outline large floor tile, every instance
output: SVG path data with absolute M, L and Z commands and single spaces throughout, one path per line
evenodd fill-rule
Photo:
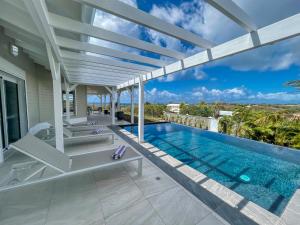
M 25 204 L 5 205 L 1 204 L 0 211 L 0 224 L 7 225 L 44 225 L 46 216 L 47 215 L 48 205 L 42 204 Z
M 100 202 L 97 196 L 95 191 L 81 191 L 83 192 L 74 193 L 67 195 L 63 196 L 59 199 L 54 198 L 51 202 L 47 218 L 46 225 L 74 225 L 72 224 L 81 225 L 100 225 L 105 224 L 104 222 L 102 210 Z
M 54 183 L 52 182 L 45 182 L 40 184 L 30 185 L 23 187 L 0 192 L 1 200 L 0 207 L 2 207 L 2 204 L 9 205 L 17 205 L 21 204 L 22 205 L 40 203 L 44 203 L 48 202 L 51 198 Z
M 176 184 L 173 180 L 158 169 L 152 166 L 151 166 L 144 168 L 143 175 L 139 177 L 133 177 L 134 180 L 137 185 L 142 191 L 144 193 L 145 197 L 150 197 L 152 196 L 160 193 L 176 186 Z
M 194 225 L 201 221 L 204 217 L 211 213 L 211 210 L 201 202 L 191 196 L 185 191 L 180 187 L 176 187 L 153 197 L 149 198 L 149 200 L 154 208 L 158 213 L 163 220 L 167 225 Z
M 143 200 L 145 201 L 138 202 L 138 204 L 136 204 L 117 213 L 106 219 L 106 224 L 109 225 L 164 225 L 164 224 L 156 213 L 148 202 L 149 201 Z
M 108 193 L 111 193 L 104 198 L 101 198 L 101 203 L 103 210 L 103 211 L 105 218 L 123 209 L 135 204 L 139 201 L 143 200 L 144 198 L 143 194 L 133 181 L 130 180 L 117 186 L 112 187 L 112 190 Z M 111 191 L 114 190 L 113 192 Z
M 132 179 L 128 176 L 122 176 L 118 177 L 114 177 L 110 179 L 105 179 L 97 181 L 96 184 L 98 195 L 97 193 L 98 198 L 102 200 L 103 199 L 109 196 L 119 192 L 122 187 L 127 186 L 134 183 L 133 182 Z
M 215 214 L 213 213 L 211 213 L 202 220 L 196 225 L 230 225 L 230 224 Z
M 95 190 L 96 188 L 96 183 L 95 181 L 92 173 L 85 173 L 87 174 L 78 175 L 67 177 L 66 178 L 55 181 L 53 191 L 53 198 L 60 198 L 61 196 L 79 193 L 87 191 Z

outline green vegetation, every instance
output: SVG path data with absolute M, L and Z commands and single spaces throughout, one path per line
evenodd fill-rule
M 151 104 L 147 102 L 146 102 L 144 106 L 144 111 L 145 119 L 150 122 L 152 121 L 154 122 L 163 120 L 163 115 L 165 110 L 166 112 L 166 105 L 162 104 Z M 122 111 L 127 115 L 129 116 L 130 114 L 130 106 L 127 105 L 122 107 Z M 139 107 L 135 106 L 134 113 L 137 118 L 138 115 L 138 108 Z
M 200 116 L 207 117 L 214 116 L 215 114 L 216 109 L 218 105 L 217 104 L 213 105 L 209 105 L 204 102 L 199 103 L 201 104 L 189 105 L 182 103 L 180 105 L 180 114 L 187 115 L 185 114 L 196 116 Z
M 296 148 L 300 149 L 300 119 L 289 111 L 285 110 L 276 111 L 266 110 L 258 110 L 247 107 L 241 106 L 235 110 L 232 117 L 226 116 L 222 117 L 219 121 L 219 131 L 223 133 L 251 139 L 264 142 L 283 146 Z

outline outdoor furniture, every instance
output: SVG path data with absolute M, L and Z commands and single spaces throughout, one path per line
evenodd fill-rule
M 40 178 L 37 180 L 33 180 L 29 181 L 28 178 L 26 183 L 16 184 L 6 187 L 0 188 L 0 190 L 5 190 L 17 187 L 20 187 L 31 184 L 55 179 L 67 176 L 91 171 L 106 167 L 114 166 L 120 164 L 124 164 L 133 161 L 138 161 L 138 170 L 137 168 L 138 175 L 142 175 L 142 156 L 131 148 L 127 147 L 125 153 L 121 159 L 116 160 L 112 159 L 115 149 L 108 150 L 83 154 L 74 156 L 69 156 L 61 152 L 48 144 L 28 133 L 27 135 L 26 135 L 18 141 L 10 145 L 10 148 L 14 149 L 40 162 L 46 166 L 52 168 L 60 174 L 45 178 Z
M 124 118 L 124 112 L 122 111 L 118 111 L 117 113 L 116 111 L 116 116 L 118 120 L 123 120 Z
M 66 125 L 67 129 L 68 129 L 73 132 L 87 131 L 91 131 L 101 128 L 105 130 L 106 128 L 107 130 L 107 127 L 103 125 L 99 125 L 91 123 L 92 122 L 87 122 L 83 124 L 84 123 L 76 124 L 72 124 L 65 120 L 64 123 Z
M 65 138 L 64 136 L 64 141 L 67 142 L 71 142 L 75 141 L 84 142 L 95 140 L 96 140 L 102 137 L 107 137 L 111 136 L 112 142 L 113 145 L 114 141 L 114 133 L 110 130 L 102 130 L 101 132 L 97 133 L 96 134 L 95 130 L 88 130 L 84 131 L 74 132 L 65 127 L 63 127 L 63 131 Z

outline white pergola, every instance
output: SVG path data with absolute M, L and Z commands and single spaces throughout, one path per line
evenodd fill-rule
M 22 1 L 12 0 L 4 0 L 0 8 L 0 25 L 4 26 L 6 34 L 16 39 L 16 43 L 24 49 L 36 63 L 43 65 L 51 70 L 53 79 L 55 98 L 55 120 L 57 140 L 57 146 L 63 150 L 62 135 L 61 106 L 60 101 L 61 89 L 60 70 L 64 77 L 67 93 L 71 90 L 72 85 L 80 84 L 105 87 L 112 97 L 112 124 L 114 124 L 115 98 L 116 93 L 127 89 L 131 95 L 131 111 L 133 123 L 133 93 L 134 87 L 139 86 L 139 118 L 138 123 L 139 141 L 143 143 L 144 115 L 144 82 L 153 79 L 239 53 L 300 35 L 300 13 L 271 24 L 258 28 L 245 11 L 231 0 L 206 0 L 206 2 L 222 13 L 245 30 L 244 35 L 223 43 L 214 43 L 203 38 L 198 35 L 166 22 L 143 11 L 117 0 L 67 0 L 61 1 L 27 0 Z M 130 37 L 101 28 L 92 25 L 92 19 L 88 20 L 85 18 L 92 17 L 97 9 L 113 15 L 199 47 L 204 50 L 187 58 L 183 53 L 156 45 L 152 43 Z M 168 57 L 172 60 L 171 64 L 162 60 L 122 51 L 89 43 L 87 37 L 91 37 Z M 75 7 L 81 7 L 81 15 L 75 19 L 68 10 L 68 5 Z

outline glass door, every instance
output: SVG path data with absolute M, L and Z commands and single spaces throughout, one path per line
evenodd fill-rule
M 13 79 L 9 77 L 0 77 L 0 100 L 1 98 L 0 105 L 0 122 L 1 130 L 0 128 L 1 136 L 1 146 L 5 151 L 9 144 L 14 142 L 18 140 L 21 136 L 20 127 L 20 120 L 19 103 L 18 88 L 18 84 L 17 79 Z
M 20 138 L 20 117 L 19 110 L 18 89 L 18 84 L 4 79 L 5 98 L 6 114 L 7 134 L 7 142 L 8 144 L 12 143 L 16 141 Z

